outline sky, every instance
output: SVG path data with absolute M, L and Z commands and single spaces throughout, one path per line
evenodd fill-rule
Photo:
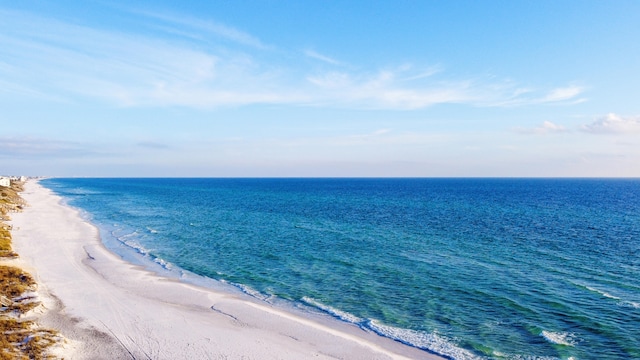
M 37 176 L 142 177 L 640 177 L 640 0 L 595 1 L 540 0 L 532 1 L 363 1 L 106 1 L 0 1 L 0 174 Z

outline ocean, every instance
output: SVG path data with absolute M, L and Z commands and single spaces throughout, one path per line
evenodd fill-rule
M 105 246 L 127 259 L 190 281 L 201 277 L 235 287 L 263 301 L 316 313 L 321 312 L 397 341 L 454 359 L 640 359 L 640 180 L 634 179 L 195 179 L 116 179 L 54 178 L 41 181 L 98 227 Z

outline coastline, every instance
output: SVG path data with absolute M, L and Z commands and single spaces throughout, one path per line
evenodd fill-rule
M 64 349 L 65 357 L 77 359 L 98 359 L 102 358 L 165 359 L 233 358 L 272 359 L 340 358 L 347 359 L 443 359 L 435 355 L 365 331 L 356 326 L 331 319 L 313 319 L 243 296 L 200 287 L 166 278 L 125 261 L 105 248 L 101 242 L 97 228 L 83 220 L 76 210 L 61 204 L 61 198 L 34 181 L 28 181 L 22 194 L 29 206 L 12 218 L 14 247 L 21 257 L 21 264 L 33 274 L 39 285 L 38 292 L 47 311 L 38 322 L 57 330 L 68 339 Z

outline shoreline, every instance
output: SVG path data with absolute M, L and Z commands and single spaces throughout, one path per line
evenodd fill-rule
M 58 331 L 68 339 L 64 352 L 67 357 L 77 359 L 121 358 L 162 359 L 235 358 L 272 359 L 340 358 L 347 359 L 444 359 L 430 353 L 363 330 L 356 326 L 330 318 L 313 318 L 250 298 L 243 294 L 232 294 L 171 279 L 125 261 L 103 245 L 97 228 L 81 218 L 78 211 L 61 203 L 61 198 L 34 181 L 28 181 L 22 196 L 29 205 L 22 213 L 15 214 L 12 221 L 14 247 L 21 257 L 20 261 L 36 278 L 44 306 L 49 309 L 39 322 Z

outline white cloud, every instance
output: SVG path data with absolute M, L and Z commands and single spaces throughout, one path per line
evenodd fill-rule
M 408 110 L 419 109 L 439 104 L 464 104 L 483 107 L 508 107 L 549 104 L 571 104 L 583 101 L 577 97 L 585 91 L 584 87 L 570 86 L 553 89 L 546 92 L 538 91 L 507 81 L 496 81 L 490 78 L 484 78 L 453 80 L 441 80 L 432 78 L 437 74 L 444 78 L 441 67 L 433 67 L 426 70 L 415 69 L 411 64 L 393 68 L 387 68 L 371 73 L 355 73 L 331 71 L 306 77 L 307 81 L 319 88 L 314 94 L 314 98 L 324 100 L 317 102 L 323 104 L 330 103 L 363 108 Z
M 501 86 L 500 85 L 494 90 L 503 90 L 503 96 L 500 96 L 492 102 L 485 104 L 487 106 L 495 106 L 508 107 L 532 105 L 551 104 L 575 104 L 585 102 L 586 98 L 578 97 L 585 92 L 587 88 L 574 85 L 552 89 L 542 93 L 530 88 L 517 87 L 513 84 L 508 83 Z
M 262 103 L 280 103 L 301 101 L 300 95 L 273 80 L 274 73 L 254 61 L 251 56 L 241 52 L 221 51 L 217 54 L 209 53 L 178 42 L 171 42 L 141 35 L 105 31 L 22 14 L 7 14 L 0 11 L 0 56 L 9 63 L 0 68 L 0 74 L 3 78 L 3 91 L 19 96 L 32 96 L 41 98 L 100 99 L 122 106 L 171 106 L 208 107 Z
M 533 128 L 515 128 L 514 131 L 523 134 L 532 134 L 541 135 L 555 133 L 560 133 L 568 131 L 564 126 L 556 124 L 552 122 L 548 121 L 544 121 L 540 126 Z
M 344 72 L 330 72 L 308 77 L 307 81 L 316 86 L 314 90 L 317 98 L 326 100 L 322 103 L 331 102 L 345 106 L 354 106 L 364 108 L 375 108 L 408 110 L 422 108 L 437 104 L 450 103 L 472 103 L 476 100 L 475 89 L 469 86 L 469 82 L 437 82 L 407 86 L 405 69 L 398 70 L 381 70 L 376 73 L 355 75 Z M 413 79 L 425 78 L 419 76 Z
M 340 72 L 329 72 L 320 75 L 310 76 L 307 79 L 309 82 L 322 88 L 331 89 L 335 89 L 346 88 L 352 86 L 353 82 L 350 75 L 346 73 Z
M 322 61 L 328 63 L 332 65 L 341 65 L 343 64 L 339 61 L 335 59 L 325 55 L 319 53 L 313 50 L 309 49 L 304 51 L 304 53 L 307 57 Z
M 551 90 L 547 95 L 540 100 L 540 102 L 555 102 L 571 100 L 575 99 L 576 97 L 584 92 L 584 88 L 579 86 L 569 86 L 567 87 L 559 88 Z
M 2 91 L 16 97 L 32 97 L 77 102 L 96 99 L 121 106 L 135 107 L 178 106 L 205 108 L 259 104 L 317 105 L 352 108 L 406 110 L 420 109 L 439 104 L 464 104 L 474 106 L 516 106 L 532 104 L 574 102 L 585 89 L 575 86 L 560 87 L 547 92 L 530 90 L 517 84 L 496 82 L 493 78 L 461 79 L 446 79 L 440 66 L 421 68 L 407 64 L 394 68 L 309 74 L 310 69 L 300 68 L 304 62 L 290 60 L 291 53 L 282 57 L 282 52 L 264 51 L 270 47 L 254 36 L 228 26 L 195 18 L 145 12 L 136 13 L 155 22 L 151 25 L 165 29 L 161 37 L 134 31 L 124 32 L 103 30 L 35 16 L 30 14 L 0 10 L 0 75 L 2 79 Z M 335 59 L 308 49 L 303 55 L 334 65 L 342 64 Z M 167 31 L 189 37 L 189 41 L 176 40 L 165 36 Z M 211 46 L 216 37 L 228 40 L 223 46 Z
M 614 113 L 611 113 L 599 118 L 590 124 L 581 126 L 583 131 L 595 134 L 629 134 L 640 133 L 640 116 L 632 117 L 623 117 Z
M 444 135 L 430 132 L 395 132 L 391 129 L 385 128 L 366 133 L 362 133 L 329 137 L 306 137 L 289 140 L 283 139 L 274 139 L 269 147 L 296 147 L 300 148 L 315 147 L 321 147 L 326 150 L 330 148 L 341 152 L 344 148 L 357 148 L 380 152 L 382 148 L 386 150 L 388 146 L 409 147 L 416 145 L 425 145 L 443 141 Z
M 203 32 L 215 35 L 234 42 L 245 45 L 261 49 L 267 49 L 272 47 L 264 44 L 261 40 L 254 36 L 245 32 L 221 23 L 216 22 L 209 20 L 205 21 L 191 16 L 179 15 L 155 12 L 134 10 L 133 12 L 153 19 L 160 20 L 175 26 L 176 25 L 192 29 L 197 33 L 190 33 L 183 30 L 172 27 L 165 27 L 165 30 L 175 34 L 179 34 L 201 40 L 203 36 L 199 34 Z
M 73 142 L 39 138 L 21 137 L 0 137 L 0 157 L 18 158 L 27 157 L 61 158 L 68 157 L 74 157 L 92 155 L 96 154 L 81 144 Z

